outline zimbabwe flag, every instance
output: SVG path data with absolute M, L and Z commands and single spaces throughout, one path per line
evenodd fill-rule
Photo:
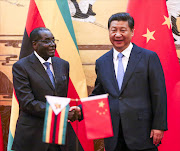
M 87 97 L 87 89 L 85 76 L 83 71 L 76 40 L 74 31 L 70 14 L 68 5 L 67 0 L 30 0 L 30 4 L 27 19 L 21 50 L 20 55 L 20 59 L 32 53 L 33 51 L 29 38 L 29 36 L 32 30 L 38 27 L 46 27 L 51 30 L 51 31 L 57 40 L 61 41 L 57 44 L 57 48 L 55 56 L 60 57 L 66 60 L 70 63 L 70 76 L 69 83 L 68 98 L 78 98 Z M 94 151 L 93 141 L 88 141 L 85 134 L 84 122 L 82 121 L 79 123 L 75 122 L 71 123 L 74 131 L 70 131 L 67 135 L 71 135 L 68 140 L 67 144 L 72 146 L 72 148 L 77 149 L 71 145 L 75 142 L 75 137 L 73 137 L 73 133 L 78 137 L 80 145 L 79 149 L 86 151 Z M 15 132 L 16 123 L 18 116 L 19 112 L 19 108 L 18 101 L 14 94 L 12 102 L 10 125 L 8 144 L 8 151 L 11 151 L 11 148 Z M 73 139 L 71 143 L 71 138 Z
M 67 123 L 69 108 L 70 98 L 59 97 L 53 96 L 46 96 L 46 101 L 47 99 L 46 106 L 46 111 L 44 121 L 43 138 L 43 142 L 56 144 L 65 145 L 66 135 Z

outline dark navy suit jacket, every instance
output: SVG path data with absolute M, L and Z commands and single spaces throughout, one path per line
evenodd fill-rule
M 34 54 L 33 54 L 21 59 L 13 65 L 13 82 L 16 95 L 19 102 L 20 114 L 17 122 L 15 135 L 13 144 L 12 149 L 19 151 L 47 151 L 49 144 L 43 143 L 42 140 L 43 129 L 46 103 L 45 95 L 58 96 L 65 97 L 67 96 L 69 77 L 69 63 L 62 59 L 56 57 L 52 57 L 52 64 L 54 72 L 55 78 L 55 83 L 56 87 L 54 88 L 44 68 L 40 62 Z
M 114 136 L 109 138 L 105 138 L 105 147 L 106 151 L 114 151 L 118 141 L 119 125 L 121 120 L 121 125 L 124 136 L 125 141 L 129 149 L 135 150 L 139 150 L 151 148 L 154 148 L 153 141 L 150 137 L 150 133 L 151 129 L 167 130 L 167 101 L 165 81 L 162 67 L 159 59 L 156 53 L 152 51 L 139 47 L 133 43 L 133 48 L 131 52 L 127 68 L 125 72 L 122 87 L 120 92 L 118 86 L 114 69 L 113 58 L 113 49 L 108 52 L 96 60 L 96 71 L 97 77 L 92 95 L 96 95 L 108 93 L 109 95 L 109 103 L 112 121 Z

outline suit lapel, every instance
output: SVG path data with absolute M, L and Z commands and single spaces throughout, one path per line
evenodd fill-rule
M 34 68 L 34 70 L 46 81 L 44 82 L 48 82 L 47 83 L 54 91 L 54 88 L 50 80 L 48 75 L 43 66 L 38 59 L 34 54 L 31 54 L 29 62 L 30 61 L 32 64 L 32 68 Z
M 106 61 L 105 59 L 104 64 L 108 71 L 107 74 L 106 73 L 108 79 L 112 79 L 112 87 L 114 87 L 117 92 L 118 93 L 119 93 L 119 89 L 115 73 L 113 59 L 113 49 L 111 49 L 109 53 L 106 57 Z
M 52 62 L 53 68 L 55 79 L 55 84 L 57 84 L 58 77 L 62 74 L 61 73 L 62 69 L 61 71 L 62 67 L 61 66 L 62 64 L 58 62 L 57 61 L 53 56 L 52 58 Z
M 132 75 L 137 64 L 142 56 L 141 49 L 140 51 L 139 47 L 134 44 L 133 43 L 133 48 L 131 52 L 127 67 L 126 72 L 125 72 L 123 81 L 121 91 L 120 93 L 123 91 L 128 82 L 128 81 Z

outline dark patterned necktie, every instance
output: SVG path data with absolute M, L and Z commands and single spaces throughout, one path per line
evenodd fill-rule
M 48 62 L 44 62 L 46 63 L 42 63 L 47 67 L 46 71 L 49 77 L 54 88 L 55 88 L 55 83 L 53 74 L 50 69 L 50 63 Z

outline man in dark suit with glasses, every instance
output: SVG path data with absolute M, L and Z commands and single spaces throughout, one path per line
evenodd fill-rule
M 13 83 L 16 95 L 19 102 L 19 109 L 20 109 L 18 121 L 17 122 L 15 135 L 13 144 L 12 149 L 16 151 L 61 151 L 60 146 L 53 144 L 47 144 L 42 141 L 43 130 L 46 102 L 45 95 L 67 97 L 68 86 L 69 78 L 69 63 L 61 58 L 54 57 L 55 53 L 56 45 L 57 40 L 54 37 L 50 30 L 46 28 L 41 27 L 33 30 L 30 35 L 30 40 L 32 44 L 34 51 L 32 54 L 17 61 L 13 66 L 12 73 L 13 71 Z

